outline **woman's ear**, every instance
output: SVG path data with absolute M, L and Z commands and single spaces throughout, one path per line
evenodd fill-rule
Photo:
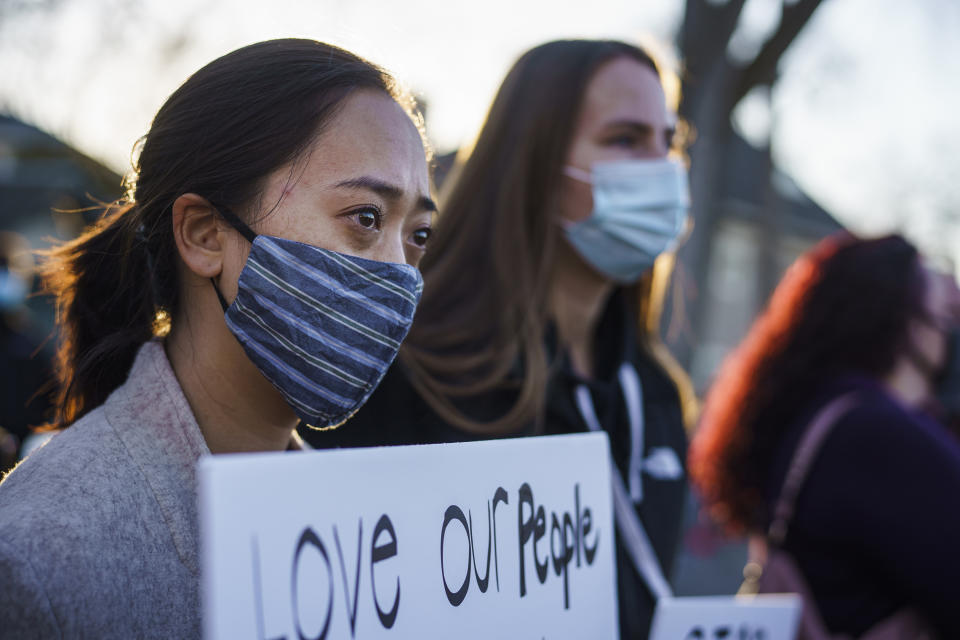
M 219 275 L 222 269 L 224 260 L 224 238 L 218 212 L 205 198 L 193 193 L 187 193 L 178 197 L 172 205 L 172 221 L 174 238 L 181 258 L 188 269 L 200 277 L 209 278 Z

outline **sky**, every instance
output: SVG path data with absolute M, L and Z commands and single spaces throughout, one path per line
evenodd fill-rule
M 650 43 L 668 58 L 683 8 L 681 0 L 491 0 L 468 2 L 453 0 L 269 0 L 59 0 L 53 9 L 8 10 L 14 0 L 0 0 L 0 78 L 0 108 L 55 134 L 122 173 L 129 169 L 132 144 L 148 130 L 150 119 L 165 99 L 189 74 L 213 58 L 245 44 L 273 37 L 308 37 L 341 45 L 386 67 L 428 103 L 428 133 L 440 152 L 472 141 L 505 72 L 520 53 L 543 41 L 564 37 L 610 37 Z M 806 192 L 854 230 L 874 233 L 902 228 L 930 254 L 960 262 L 960 224 L 944 225 L 948 216 L 960 217 L 960 126 L 955 115 L 960 111 L 960 7 L 956 0 L 825 0 L 785 57 L 773 95 L 751 95 L 736 112 L 736 127 L 751 140 L 771 136 L 775 160 Z M 748 0 L 731 53 L 751 53 L 778 20 L 780 0 Z M 21 8 L 38 0 L 19 0 Z

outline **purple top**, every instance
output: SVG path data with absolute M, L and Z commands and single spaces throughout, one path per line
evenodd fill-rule
M 906 408 L 871 379 L 848 376 L 826 383 L 808 410 L 789 431 L 772 465 L 770 504 L 774 501 L 800 436 L 814 414 L 831 399 L 852 390 L 858 391 L 858 404 L 841 418 L 825 441 L 800 492 L 784 548 L 794 555 L 810 586 L 825 622 L 831 631 L 856 636 L 905 605 L 917 606 L 945 638 L 960 637 L 960 512 L 957 501 L 960 494 L 960 442 L 942 426 L 920 413 Z

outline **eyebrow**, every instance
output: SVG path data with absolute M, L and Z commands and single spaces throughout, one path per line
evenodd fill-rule
M 371 191 L 385 198 L 393 200 L 397 200 L 403 197 L 404 191 L 399 187 L 370 176 L 363 176 L 339 182 L 334 186 L 355 189 Z M 431 198 L 422 195 L 417 198 L 417 204 L 420 209 L 433 212 L 437 211 L 437 205 Z
M 654 125 L 646 122 L 635 120 L 616 120 L 605 123 L 603 129 L 627 128 L 646 133 L 655 131 Z M 676 124 L 667 121 L 665 128 L 668 132 L 676 129 Z
M 657 134 L 654 126 L 646 122 L 634 120 L 615 120 L 605 124 L 601 130 L 601 135 L 609 135 L 613 132 L 618 130 L 627 129 L 640 136 L 652 136 Z M 668 121 L 665 128 L 663 130 L 667 137 L 667 146 L 673 149 L 676 145 L 677 123 Z

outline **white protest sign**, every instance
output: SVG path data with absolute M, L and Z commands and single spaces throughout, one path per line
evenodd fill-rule
M 205 636 L 209 639 L 294 640 L 300 638 L 435 638 L 616 639 L 618 632 L 608 441 L 604 433 L 450 444 L 292 453 L 237 454 L 205 457 L 199 464 L 202 583 Z
M 800 617 L 802 600 L 794 594 L 778 594 L 736 597 L 722 596 L 665 598 L 658 601 L 651 629 L 650 640 L 794 640 Z

